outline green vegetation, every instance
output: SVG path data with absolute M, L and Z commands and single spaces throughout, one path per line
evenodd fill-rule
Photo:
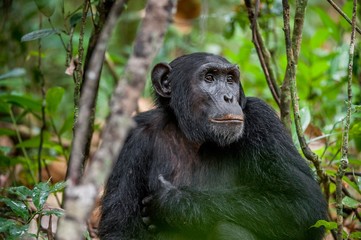
M 60 205 L 50 209 L 44 207 L 48 196 L 64 189 L 66 165 L 65 160 L 69 159 L 74 124 L 77 114 L 77 97 L 80 92 L 86 53 L 91 44 L 89 40 L 93 30 L 102 27 L 102 11 L 97 11 L 98 1 L 77 0 L 73 1 L 36 0 L 32 1 L 1 1 L 0 6 L 0 185 L 0 238 L 16 239 L 27 234 L 40 239 L 52 239 L 51 229 L 41 226 L 41 218 L 46 215 L 61 216 Z M 322 170 L 326 172 L 328 181 L 322 188 L 329 203 L 331 221 L 315 223 L 315 227 L 324 226 L 329 230 L 336 229 L 336 177 L 341 159 L 342 138 L 347 107 L 347 96 L 348 70 L 351 26 L 327 1 L 309 1 L 305 15 L 301 48 L 298 60 L 296 76 L 302 127 L 309 147 L 320 157 Z M 235 0 L 219 1 L 188 0 L 192 10 L 179 8 L 174 21 L 167 33 L 163 46 L 154 62 L 168 61 L 180 55 L 197 51 L 205 51 L 223 55 L 232 62 L 239 65 L 243 87 L 247 96 L 256 96 L 265 100 L 279 111 L 280 110 L 269 89 L 252 40 L 252 33 L 245 4 Z M 348 166 L 342 179 L 343 195 L 344 239 L 361 239 L 361 64 L 361 54 L 360 33 L 356 33 L 356 39 L 351 87 L 353 92 L 348 147 Z M 98 91 L 93 140 L 90 148 L 92 153 L 97 148 L 101 129 L 109 112 L 109 100 L 117 81 L 121 77 L 132 49 L 135 36 L 145 5 L 145 0 L 129 1 L 114 31 L 106 55 Z M 281 0 L 272 0 L 259 2 L 258 26 L 266 47 L 270 54 L 271 64 L 278 87 L 282 85 L 286 74 L 287 62 L 283 21 L 283 8 Z M 352 0 L 338 3 L 343 12 L 351 18 L 353 6 Z M 149 99 L 152 95 L 148 79 L 143 95 L 143 99 Z M 36 221 L 38 232 L 27 233 L 32 220 Z M 295 144 L 300 147 L 295 128 L 292 120 L 292 132 Z M 294 21 L 295 4 L 291 3 L 291 27 Z M 84 15 L 84 3 L 90 3 L 90 10 Z M 361 10 L 359 5 L 357 24 L 360 25 Z M 57 171 L 61 162 L 63 170 L 59 175 Z

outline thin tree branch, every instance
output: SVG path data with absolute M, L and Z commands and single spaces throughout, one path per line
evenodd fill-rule
M 344 19 L 351 25 L 352 25 L 352 22 L 350 18 L 338 7 L 336 3 L 331 0 L 327 0 L 330 4 Z M 356 25 L 355 24 L 355 28 L 358 33 L 361 34 L 361 29 Z
M 91 57 L 100 39 L 100 32 L 103 28 L 111 8 L 114 4 L 114 0 L 108 0 L 106 1 L 99 1 L 98 6 L 98 10 L 102 10 L 100 12 L 99 19 L 98 23 L 94 26 L 92 34 L 90 38 L 91 40 L 93 39 L 92 43 L 93 45 L 89 44 L 88 47 L 84 67 L 84 72 L 93 71 L 87 67 L 91 67 L 89 55 Z M 93 106 L 90 118 L 88 119 L 89 123 L 89 128 L 87 132 L 86 140 L 84 143 L 84 151 L 82 163 L 84 167 L 89 157 L 91 142 L 94 131 L 94 125 L 96 108 L 95 107 L 95 100 Z M 100 68 L 99 73 L 96 80 L 98 89 L 103 65 L 102 63 Z M 98 60 L 104 63 L 105 52 L 104 52 L 101 59 Z M 87 79 L 84 74 L 83 79 L 83 83 L 89 80 Z M 97 99 L 98 91 L 96 91 L 95 99 Z M 119 16 L 124 8 L 124 7 L 120 9 Z M 124 0 L 124 6 L 128 1 L 129 0 Z M 89 1 L 91 0 L 86 0 Z
M 106 1 L 100 1 L 99 3 L 101 11 L 100 16 L 99 25 L 95 26 L 91 36 L 84 64 L 84 74 L 81 73 L 82 69 L 77 66 L 77 70 L 75 73 L 78 84 L 78 89 L 76 89 L 74 95 L 79 94 L 78 98 L 85 94 L 85 87 L 81 87 L 80 82 L 84 86 L 92 86 L 94 91 L 86 101 L 86 106 L 89 107 L 90 113 L 87 112 L 86 115 L 80 116 L 80 109 L 79 112 L 79 116 L 74 116 L 75 120 L 74 135 L 72 145 L 72 149 L 69 160 L 66 178 L 78 183 L 83 175 L 84 164 L 89 155 L 90 144 L 93 133 L 93 128 L 95 108 L 100 77 L 107 43 L 101 48 L 97 45 L 101 40 L 101 31 L 106 21 L 106 16 L 108 16 L 114 3 L 114 0 L 110 0 Z M 83 9 L 82 22 L 82 28 L 84 28 L 85 20 L 89 7 L 89 1 L 85 0 Z M 123 1 L 123 5 L 118 11 L 119 16 L 124 7 L 124 4 L 128 1 Z M 82 58 L 83 52 L 79 50 L 79 59 Z M 82 36 L 79 40 L 79 46 L 83 43 Z M 110 37 L 110 28 L 108 35 L 105 37 Z M 102 39 L 102 41 L 109 41 L 106 39 Z M 99 50 L 95 51 L 98 46 Z M 79 104 L 75 103 L 76 107 Z
M 301 124 L 299 108 L 299 99 L 297 91 L 296 76 L 296 63 L 292 45 L 290 30 L 290 12 L 288 0 L 282 0 L 283 7 L 283 11 L 284 27 L 286 47 L 287 61 L 287 65 L 286 78 L 288 78 L 290 82 L 290 86 L 291 100 L 292 104 L 297 135 L 303 152 L 306 158 L 310 160 L 314 164 L 317 174 L 324 186 L 328 186 L 328 177 L 323 170 L 320 165 L 321 165 L 319 156 L 312 152 L 308 145 L 305 139 Z
M 86 221 L 93 207 L 100 186 L 106 180 L 123 144 L 129 129 L 134 125 L 131 115 L 136 109 L 138 99 L 144 87 L 146 76 L 148 69 L 163 41 L 164 35 L 170 21 L 176 5 L 176 1 L 172 0 L 149 0 L 147 5 L 145 17 L 142 22 L 140 29 L 137 35 L 133 53 L 130 58 L 126 67 L 124 77 L 119 81 L 111 100 L 111 112 L 102 134 L 103 141 L 99 149 L 94 156 L 92 161 L 81 182 L 76 182 L 77 179 L 69 178 L 67 187 L 65 193 L 67 195 L 65 203 L 66 216 L 61 221 L 58 230 L 57 239 L 78 239 L 82 235 L 86 228 Z M 95 65 L 96 69 L 92 68 L 94 71 L 87 74 L 89 80 L 83 86 L 82 95 L 80 101 L 80 109 L 79 120 L 90 116 L 91 110 L 88 101 L 94 97 L 96 89 L 92 82 L 99 72 L 101 67 L 97 65 L 99 58 L 99 54 L 104 53 L 110 34 L 116 23 L 118 17 L 125 1 L 116 1 L 113 6 L 107 20 L 101 33 L 100 39 L 92 55 L 89 66 Z M 88 127 L 79 125 L 79 134 L 85 132 Z M 75 146 L 81 138 L 73 141 Z
M 108 23 L 104 25 L 104 27 L 99 36 L 98 44 L 95 47 L 85 73 L 85 80 L 83 84 L 82 93 L 80 99 L 79 106 L 80 106 L 78 119 L 75 124 L 74 133 L 74 138 L 72 144 L 72 149 L 70 157 L 68 176 L 68 180 L 76 184 L 79 183 L 82 176 L 82 172 L 84 156 L 88 134 L 91 128 L 91 121 L 88 120 L 92 117 L 95 106 L 98 87 L 104 56 L 109 38 L 118 18 L 122 11 L 126 2 L 125 0 L 121 1 L 118 1 L 114 4 L 110 14 L 113 14 L 107 19 Z
M 294 22 L 294 26 L 292 36 L 292 48 L 293 52 L 294 62 L 297 65 L 302 39 L 302 33 L 303 29 L 305 12 L 308 0 L 296 0 L 296 5 Z M 281 96 L 280 100 L 281 104 L 280 110 L 281 116 L 281 120 L 287 129 L 291 130 L 291 124 L 290 107 L 291 103 L 290 88 L 290 80 L 287 73 L 289 70 L 287 65 L 286 73 L 281 87 Z M 297 66 L 294 68 L 297 69 Z
M 251 0 L 245 0 L 245 4 L 247 8 L 249 21 L 250 20 L 252 32 L 252 40 L 254 44 L 264 73 L 266 78 L 267 83 L 274 99 L 280 108 L 280 90 L 277 84 L 273 70 L 271 66 L 270 54 L 265 45 L 262 37 L 260 33 L 258 28 L 257 17 L 258 12 L 259 0 L 256 1 L 255 9 L 252 8 Z
M 76 123 L 78 119 L 79 109 L 79 101 L 81 93 L 81 88 L 83 80 L 83 73 L 82 66 L 84 49 L 83 46 L 84 33 L 87 15 L 89 7 L 89 3 L 90 4 L 88 0 L 84 0 L 81 20 L 79 37 L 78 52 L 78 56 L 76 60 L 74 60 L 75 64 L 75 70 L 73 74 L 74 81 L 75 85 L 74 90 L 74 122 Z
M 343 200 L 342 191 L 342 179 L 348 166 L 348 145 L 349 137 L 350 123 L 352 112 L 352 84 L 353 66 L 354 52 L 355 46 L 356 24 L 357 0 L 353 0 L 352 24 L 352 28 L 350 44 L 349 53 L 348 75 L 347 90 L 347 103 L 346 101 L 347 109 L 346 116 L 344 122 L 344 126 L 342 138 L 341 154 L 341 158 L 339 167 L 336 176 L 336 199 L 337 221 L 337 240 L 342 240 L 343 228 L 343 209 L 342 198 Z
M 41 71 L 41 51 L 42 47 L 41 42 L 41 38 L 39 38 L 38 43 L 38 72 L 37 76 L 38 78 L 39 76 L 42 101 L 41 110 L 41 126 L 39 136 L 39 143 L 37 159 L 38 167 L 38 180 L 40 183 L 41 179 L 41 167 L 42 169 L 41 163 L 41 159 L 43 147 L 44 139 L 44 132 L 46 129 L 46 125 L 45 106 L 46 108 L 45 80 L 43 74 Z M 39 15 L 39 29 L 42 29 L 42 15 Z

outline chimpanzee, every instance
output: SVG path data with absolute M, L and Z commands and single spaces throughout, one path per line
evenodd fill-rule
M 320 240 L 323 235 L 323 229 L 311 227 L 318 220 L 327 218 L 326 205 L 318 184 L 305 161 L 298 152 L 273 109 L 258 98 L 245 97 L 240 81 L 240 73 L 238 67 L 230 63 L 223 57 L 206 53 L 194 53 L 177 58 L 169 64 L 161 62 L 154 67 L 151 77 L 156 96 L 156 108 L 139 114 L 135 119 L 137 126 L 130 133 L 106 186 L 102 204 L 102 212 L 99 229 L 100 239 L 119 239 L 209 240 Z

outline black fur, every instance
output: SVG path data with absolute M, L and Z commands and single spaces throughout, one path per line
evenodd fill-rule
M 251 240 L 322 240 L 323 230 L 318 228 L 310 228 L 317 220 L 326 218 L 326 205 L 318 185 L 304 160 L 297 151 L 274 111 L 266 104 L 258 98 L 245 97 L 241 86 L 237 86 L 238 103 L 243 109 L 244 123 L 241 129 L 230 123 L 228 128 L 214 126 L 213 133 L 222 137 L 229 128 L 228 134 L 237 134 L 241 131 L 240 137 L 230 143 L 225 140 L 218 141 L 209 131 L 207 113 L 211 108 L 209 100 L 202 91 L 196 94 L 192 90 L 202 79 L 193 73 L 207 63 L 213 62 L 230 66 L 228 61 L 218 56 L 202 53 L 196 53 L 178 58 L 171 63 L 153 71 L 153 78 L 163 83 L 154 87 L 162 93 L 157 95 L 157 108 L 140 114 L 134 118 L 138 126 L 131 131 L 107 184 L 102 204 L 102 212 L 99 233 L 101 239 L 137 239 L 141 240 L 154 239 L 184 240 L 199 239 L 230 240 L 234 239 Z M 150 232 L 142 220 L 143 210 L 157 228 L 157 233 Z

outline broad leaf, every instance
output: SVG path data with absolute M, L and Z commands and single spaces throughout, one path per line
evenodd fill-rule
M 41 213 L 44 215 L 54 215 L 58 217 L 60 217 L 64 215 L 64 210 L 60 209 L 52 209 L 48 210 L 45 210 Z
M 60 31 L 56 29 L 40 29 L 42 30 L 38 30 L 25 34 L 21 39 L 22 42 L 35 40 L 38 39 L 46 37 L 59 33 Z
M 19 186 L 17 187 L 12 187 L 7 189 L 8 192 L 10 193 L 18 196 L 20 200 L 25 200 L 29 197 L 31 196 L 32 192 L 30 189 L 24 186 Z
M 49 114 L 51 115 L 55 113 L 57 113 L 56 112 L 64 94 L 64 89 L 60 87 L 53 87 L 48 90 L 46 94 L 46 108 Z
M 29 97 L 25 96 L 13 95 L 2 95 L 4 96 L 0 96 L 0 101 L 4 101 L 4 102 L 13 104 L 29 110 L 33 112 L 39 112 L 41 109 L 41 102 L 33 99 Z
M 355 209 L 359 207 L 360 205 L 361 207 L 361 203 L 356 200 L 353 199 L 347 196 L 345 196 L 342 200 L 342 204 L 343 204 L 348 207 L 351 208 Z
M 29 212 L 27 207 L 23 202 L 3 197 L 0 197 L 0 202 L 4 202 L 8 207 L 10 207 L 13 212 L 18 216 L 25 220 L 28 220 L 29 216 Z
M 42 209 L 50 193 L 50 188 L 48 183 L 46 182 L 41 182 L 36 185 L 35 186 L 33 190 L 32 197 L 33 202 L 38 211 Z
M 62 190 L 66 187 L 66 182 L 58 182 L 56 183 L 52 186 L 50 186 L 50 192 L 53 193 L 58 192 Z
M 326 228 L 328 230 L 336 229 L 337 227 L 337 223 L 335 222 L 329 222 L 325 220 L 319 220 L 316 222 L 317 223 L 310 227 L 314 227 L 318 228 L 322 226 Z
M 25 75 L 26 71 L 24 68 L 15 68 L 10 71 L 4 74 L 0 75 L 0 80 L 10 78 L 21 77 Z

